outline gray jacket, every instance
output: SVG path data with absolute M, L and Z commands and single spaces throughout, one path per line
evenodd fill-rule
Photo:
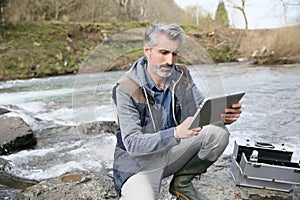
M 119 80 L 113 90 L 113 98 L 117 107 L 119 127 L 117 131 L 117 142 L 115 150 L 113 171 L 114 173 L 114 180 L 116 191 L 120 193 L 122 185 L 129 177 L 151 165 L 151 160 L 161 158 L 172 146 L 176 145 L 180 142 L 174 138 L 174 126 L 161 131 L 162 124 L 160 118 L 162 111 L 155 106 L 154 92 L 148 87 L 143 66 L 147 63 L 146 57 L 142 57 L 134 64 L 124 77 Z M 203 101 L 204 97 L 199 90 L 193 81 L 188 70 L 185 66 L 176 65 L 171 75 L 170 91 L 172 96 L 171 107 L 173 114 L 175 123 L 179 124 L 189 116 L 193 116 L 196 111 L 197 106 Z M 157 167 L 165 167 L 163 166 L 154 166 Z

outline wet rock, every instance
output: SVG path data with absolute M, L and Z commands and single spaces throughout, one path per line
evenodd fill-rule
M 0 115 L 2 115 L 6 113 L 10 112 L 10 111 L 4 108 L 1 108 L 0 106 Z
M 24 189 L 33 185 L 37 184 L 38 182 L 38 181 L 27 179 L 21 178 L 14 176 L 13 176 L 9 174 L 4 171 L 0 171 L 0 185 L 5 186 L 8 188 L 17 189 Z
M 83 172 L 72 172 L 74 173 L 69 173 L 57 178 L 41 182 L 20 192 L 16 199 L 45 199 L 50 200 L 59 199 L 63 199 L 67 200 L 72 199 L 107 199 L 116 200 L 117 196 L 114 190 L 113 180 L 111 176 L 106 174 L 99 174 Z M 209 168 L 207 173 L 201 175 L 201 179 L 194 178 L 193 182 L 194 186 L 211 200 L 299 200 L 300 189 L 298 185 L 293 191 L 289 193 L 271 190 L 253 188 L 236 186 L 231 176 L 230 172 L 231 160 L 229 156 L 225 155 Z M 171 180 L 171 176 L 162 181 L 161 190 L 159 200 L 175 200 L 177 199 L 168 192 L 169 184 Z
M 28 188 L 20 192 L 20 194 L 14 199 L 30 199 L 41 200 L 48 199 L 46 200 L 62 199 L 66 200 L 81 199 L 117 199 L 117 195 L 114 189 L 113 184 L 112 177 L 104 174 L 96 174 L 84 172 L 73 172 L 61 176 L 57 178 L 49 180 L 44 181 L 34 186 Z
M 87 134 L 91 134 L 108 133 L 115 133 L 118 126 L 116 122 L 114 121 L 98 121 L 100 122 L 96 122 L 79 125 L 80 126 L 76 127 L 81 133 Z
M 0 158 L 0 171 L 6 171 L 11 169 L 11 165 L 9 161 L 3 158 Z
M 36 145 L 37 141 L 31 129 L 21 118 L 15 117 L 9 117 L 1 114 L 0 119 L 1 122 L 0 127 L 0 155 L 5 155 L 22 150 L 27 149 L 33 148 Z

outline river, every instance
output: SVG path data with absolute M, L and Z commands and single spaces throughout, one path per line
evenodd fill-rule
M 8 172 L 19 177 L 40 180 L 56 177 L 66 172 L 75 170 L 98 171 L 104 168 L 111 168 L 113 153 L 113 148 L 116 141 L 113 134 L 90 135 L 86 136 L 79 134 L 76 130 L 67 132 L 61 131 L 47 135 L 43 135 L 41 130 L 58 125 L 70 126 L 97 121 L 116 121 L 116 112 L 111 99 L 111 91 L 114 84 L 124 73 L 124 71 L 87 74 L 82 74 L 45 78 L 39 78 L 27 80 L 17 80 L 0 82 L 0 106 L 13 111 L 7 115 L 20 116 L 38 133 L 38 143 L 35 149 L 22 151 L 17 153 L 1 157 L 10 161 L 12 166 Z M 241 118 L 235 123 L 228 127 L 231 133 L 230 143 L 224 154 L 232 154 L 234 141 L 242 143 L 247 140 L 269 142 L 277 146 L 283 145 L 294 152 L 292 159 L 295 163 L 300 161 L 300 117 L 300 65 L 262 66 L 253 66 L 237 63 L 229 63 L 191 68 L 192 75 L 196 83 L 206 96 L 242 91 L 247 93 L 242 100 L 243 110 Z

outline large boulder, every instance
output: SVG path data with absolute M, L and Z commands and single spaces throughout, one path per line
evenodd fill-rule
M 37 143 L 36 137 L 34 135 L 31 129 L 21 118 L 15 117 L 9 117 L 5 115 L 0 115 L 0 122 L 1 120 L 0 127 L 0 155 L 5 155 L 22 150 L 27 149 L 33 148 Z

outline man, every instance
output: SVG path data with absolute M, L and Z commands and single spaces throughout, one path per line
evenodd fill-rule
M 116 190 L 122 200 L 151 200 L 158 199 L 160 188 L 161 180 L 167 176 L 174 175 L 169 188 L 170 193 L 183 199 L 198 200 L 206 198 L 194 188 L 191 182 L 194 177 L 205 172 L 208 167 L 215 162 L 225 149 L 228 144 L 229 134 L 224 125 L 234 122 L 239 118 L 241 111 L 241 104 L 234 104 L 226 110 L 221 123 L 187 130 L 197 107 L 203 102 L 204 97 L 193 81 L 188 69 L 184 66 L 175 64 L 180 49 L 185 39 L 185 33 L 181 27 L 176 24 L 155 23 L 151 25 L 147 30 L 144 37 L 144 57 L 137 60 L 123 78 L 119 80 L 113 91 L 113 98 L 117 107 L 119 127 L 117 131 L 117 141 L 114 158 L 114 179 Z

